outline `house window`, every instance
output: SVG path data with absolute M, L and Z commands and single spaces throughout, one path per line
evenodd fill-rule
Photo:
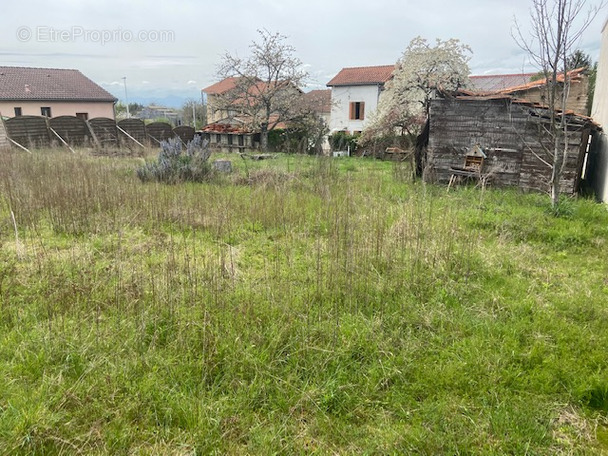
M 218 144 L 222 143 L 221 142 L 222 135 L 220 134 L 216 134 L 216 143 Z
M 76 113 L 76 117 L 80 118 L 85 121 L 88 120 L 88 113 Z
M 244 147 L 244 135 L 239 135 L 238 138 L 238 145 L 242 147 L 243 145 Z
M 22 116 L 22 108 L 20 107 L 14 107 L 14 112 L 15 116 Z
M 49 107 L 41 107 L 41 115 L 47 117 L 51 118 L 51 108 Z
M 229 134 L 231 135 L 228 135 L 227 139 L 228 141 L 228 145 L 232 145 L 233 143 L 233 135 Z
M 364 107 L 365 103 L 363 102 L 351 102 L 350 105 L 350 114 L 349 116 L 350 120 L 364 120 Z

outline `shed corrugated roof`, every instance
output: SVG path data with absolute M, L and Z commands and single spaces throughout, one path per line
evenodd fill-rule
M 118 101 L 114 96 L 85 76 L 80 71 L 72 69 L 16 67 L 0 66 L 0 100 L 22 100 L 73 101 L 96 101 L 113 102 Z
M 519 74 L 489 75 L 475 75 L 469 77 L 471 84 L 473 90 L 481 92 L 497 92 L 511 87 L 523 85 L 529 83 L 531 79 L 536 73 L 521 73 Z
M 548 110 L 548 106 L 544 104 L 528 100 L 524 98 L 517 97 L 516 94 L 505 91 L 492 93 L 482 93 L 462 89 L 451 93 L 443 92 L 443 96 L 460 100 L 469 101 L 473 101 L 477 100 L 481 101 L 506 100 L 514 104 L 528 106 L 541 109 Z M 562 114 L 568 116 L 572 120 L 577 121 L 592 126 L 597 129 L 601 130 L 601 126 L 590 117 L 577 113 L 572 110 L 567 110 L 565 111 L 555 110 L 558 115 Z
M 360 85 L 372 85 L 383 84 L 392 78 L 392 74 L 395 68 L 395 65 L 385 65 L 381 66 L 355 67 L 348 68 L 344 68 L 333 78 L 325 85 L 330 87 L 335 86 Z
M 523 73 L 521 74 L 494 75 L 470 76 L 470 79 L 473 91 L 483 93 L 513 93 L 533 89 L 545 85 L 547 81 L 543 78 L 531 81 L 532 77 L 539 73 Z M 579 82 L 586 69 L 583 67 L 568 71 L 568 76 L 571 82 Z M 558 74 L 558 82 L 564 82 L 564 74 Z
M 546 77 L 538 80 L 534 81 L 518 86 L 510 87 L 500 92 L 508 94 L 520 92 L 525 91 L 539 87 L 543 86 L 548 83 Z M 574 69 L 567 72 L 567 75 L 571 83 L 572 82 L 580 82 L 584 73 L 586 70 L 585 66 L 580 68 Z M 565 78 L 563 73 L 557 75 L 557 82 L 564 82 Z

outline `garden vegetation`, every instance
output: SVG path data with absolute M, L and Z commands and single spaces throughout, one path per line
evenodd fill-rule
M 217 175 L 201 183 L 166 184 L 159 178 L 138 179 L 139 159 L 94 157 L 41 150 L 29 155 L 13 151 L 0 154 L 0 454 L 497 454 L 601 454 L 608 451 L 608 272 L 608 214 L 605 207 L 585 199 L 564 200 L 556 218 L 545 195 L 462 187 L 447 193 L 446 188 L 410 181 L 409 170 L 398 164 L 362 158 L 331 159 L 284 155 L 274 160 L 247 163 L 234 158 L 234 175 Z

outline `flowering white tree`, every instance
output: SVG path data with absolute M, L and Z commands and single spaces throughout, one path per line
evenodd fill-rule
M 453 90 L 466 86 L 470 72 L 468 64 L 472 50 L 455 38 L 444 41 L 437 39 L 433 47 L 425 38 L 416 37 L 410 43 L 401 58 L 397 61 L 392 80 L 387 83 L 385 92 L 381 96 L 378 108 L 364 136 L 368 138 L 398 132 L 403 136 L 416 137 L 428 116 L 430 101 L 436 89 Z

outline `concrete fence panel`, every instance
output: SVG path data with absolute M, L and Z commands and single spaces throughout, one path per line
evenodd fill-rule
M 148 138 L 150 138 L 153 145 L 155 144 L 159 144 L 161 141 L 166 140 L 174 136 L 173 131 L 170 124 L 163 122 L 154 122 L 146 125 L 146 130 Z
M 88 123 L 92 132 L 95 136 L 96 140 L 101 147 L 117 147 L 119 139 L 118 131 L 116 123 L 113 119 L 102 117 L 89 119 Z
M 147 141 L 147 137 L 146 128 L 144 122 L 139 119 L 131 118 L 121 120 L 117 123 L 119 130 L 119 136 L 122 144 L 126 146 L 130 147 L 134 144 L 133 139 L 144 145 Z M 121 131 L 122 130 L 128 134 L 126 134 Z
M 25 147 L 50 147 L 51 143 L 51 139 L 46 117 L 36 116 L 17 116 L 9 119 L 5 121 L 6 132 L 9 138 Z
M 72 146 L 81 146 L 87 144 L 93 140 L 85 120 L 81 118 L 73 116 L 60 116 L 49 119 L 49 126 L 67 143 Z M 50 136 L 54 139 L 54 133 Z
M 173 129 L 173 133 L 180 138 L 183 143 L 186 144 L 193 139 L 195 134 L 195 130 L 193 127 L 189 126 L 178 126 Z

